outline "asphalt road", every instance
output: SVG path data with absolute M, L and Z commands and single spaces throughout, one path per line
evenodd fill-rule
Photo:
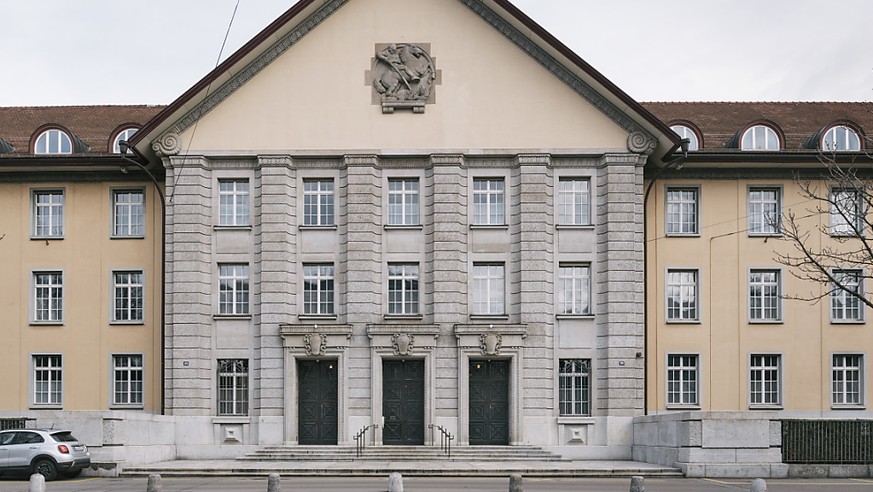
M 335 492 L 359 491 L 364 492 L 385 492 L 387 488 L 387 478 L 354 478 L 282 477 L 280 491 Z M 266 478 L 223 478 L 210 479 L 200 478 L 162 478 L 162 492 L 266 492 Z M 451 492 L 455 491 L 508 492 L 508 479 L 477 478 L 424 478 L 406 477 L 404 481 L 404 492 Z M 532 479 L 524 479 L 524 492 L 628 492 L 630 479 Z M 767 480 L 768 492 L 852 492 L 873 491 L 873 479 L 812 479 L 808 480 Z M 47 483 L 46 492 L 145 492 L 147 483 L 146 478 L 81 478 L 72 480 L 61 480 Z M 647 479 L 646 492 L 672 492 L 749 491 L 749 480 L 681 479 Z M 29 487 L 28 479 L 22 477 L 0 477 L 0 492 L 27 492 Z

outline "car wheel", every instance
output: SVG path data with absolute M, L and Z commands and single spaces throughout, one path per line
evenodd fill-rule
M 49 459 L 40 459 L 34 463 L 33 468 L 33 473 L 38 473 L 44 476 L 46 481 L 50 481 L 54 480 L 57 476 L 57 471 L 55 463 Z
M 81 474 L 83 470 L 79 468 L 79 470 L 67 472 L 63 472 L 64 477 L 69 478 L 75 478 L 81 475 Z

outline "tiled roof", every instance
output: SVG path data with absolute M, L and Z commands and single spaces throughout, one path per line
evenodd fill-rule
M 164 106 L 133 105 L 129 106 L 106 106 L 65 106 L 43 107 L 0 107 L 0 140 L 15 148 L 10 152 L 0 152 L 0 158 L 9 157 L 21 157 L 30 155 L 31 139 L 38 136 L 36 132 L 47 125 L 55 125 L 70 132 L 89 148 L 84 154 L 90 156 L 110 154 L 110 139 L 114 137 L 116 132 L 124 126 L 135 126 L 140 127 L 159 112 Z
M 873 103 L 813 102 L 645 102 L 641 105 L 670 125 L 686 122 L 696 131 L 702 132 L 701 150 L 714 152 L 739 151 L 735 148 L 725 148 L 736 135 L 755 123 L 767 123 L 775 127 L 785 138 L 784 151 L 808 151 L 807 141 L 836 123 L 847 123 L 860 133 L 862 138 L 873 135 Z

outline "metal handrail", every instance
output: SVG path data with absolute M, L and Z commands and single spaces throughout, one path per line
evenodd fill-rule
M 447 456 L 450 460 L 451 456 L 451 441 L 455 438 L 452 434 L 447 431 L 447 429 L 442 426 L 433 424 L 429 424 L 428 426 L 431 430 L 435 428 L 441 432 L 440 446 L 441 450 L 446 453 Z
M 366 446 L 366 435 L 367 431 L 371 429 L 375 430 L 378 426 L 377 424 L 374 424 L 365 426 L 353 437 L 356 442 L 356 456 L 357 458 L 361 457 Z

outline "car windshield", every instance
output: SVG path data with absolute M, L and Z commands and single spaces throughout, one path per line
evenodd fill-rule
M 50 434 L 54 440 L 58 442 L 74 442 L 79 441 L 68 431 L 64 431 L 62 432 L 58 432 Z

